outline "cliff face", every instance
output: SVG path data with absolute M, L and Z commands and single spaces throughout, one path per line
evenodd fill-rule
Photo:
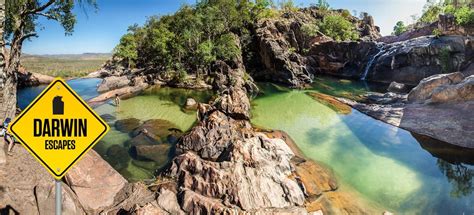
M 264 20 L 256 24 L 256 34 L 259 56 L 264 69 L 251 74 L 259 80 L 273 81 L 293 87 L 301 87 L 312 82 L 314 76 L 321 74 L 328 74 L 347 78 L 364 79 L 372 81 L 389 83 L 395 81 L 415 86 L 421 80 L 432 75 L 463 70 L 474 60 L 474 50 L 470 28 L 461 28 L 453 24 L 453 20 L 448 17 L 440 17 L 440 22 L 414 32 L 408 32 L 396 38 L 381 38 L 371 16 L 366 16 L 361 20 L 354 18 L 348 18 L 358 29 L 361 40 L 348 42 L 337 42 L 319 33 L 310 37 L 302 30 L 304 26 L 312 23 L 316 20 L 321 20 L 324 16 L 318 9 L 308 8 L 296 12 L 285 14 L 281 18 Z M 437 37 L 431 36 L 433 29 L 439 29 L 445 36 Z M 373 42 L 377 40 L 390 42 L 386 43 Z
M 301 87 L 306 84 L 311 83 L 314 76 L 319 70 L 314 58 L 309 57 L 308 51 L 319 44 L 325 44 L 325 42 L 332 42 L 332 44 L 339 44 L 331 41 L 333 40 L 319 32 L 314 35 L 309 35 L 303 28 L 317 28 L 311 25 L 317 22 L 321 22 L 327 14 L 315 7 L 311 7 L 292 12 L 284 13 L 280 18 L 262 20 L 257 23 L 255 29 L 259 56 L 265 69 L 251 74 L 258 79 L 277 82 L 293 87 Z M 350 21 L 355 28 L 362 41 L 373 41 L 380 37 L 379 29 L 375 25 L 372 17 L 365 14 L 364 19 L 359 19 L 350 15 L 346 18 Z M 342 10 L 333 12 L 333 13 L 342 14 Z M 352 50 L 345 50 L 342 54 Z

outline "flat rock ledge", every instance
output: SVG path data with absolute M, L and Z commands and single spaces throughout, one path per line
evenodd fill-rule
M 416 133 L 421 134 L 455 145 L 467 148 L 474 148 L 474 125 L 471 120 L 474 119 L 474 94 L 474 75 L 465 77 L 462 73 L 457 72 L 455 73 L 435 75 L 422 80 L 419 85 L 411 90 L 409 94 L 404 95 L 392 93 L 371 93 L 366 95 L 366 100 L 362 102 L 358 102 L 343 98 L 336 98 L 340 101 L 349 105 L 355 109 L 372 117 L 387 123 Z

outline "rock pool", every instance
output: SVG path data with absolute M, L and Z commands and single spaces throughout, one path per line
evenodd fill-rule
M 381 91 L 387 86 L 373 86 L 361 81 L 352 81 L 329 78 L 318 78 L 311 89 L 303 90 L 293 90 L 271 84 L 260 84 L 263 92 L 253 100 L 252 123 L 262 127 L 282 130 L 288 133 L 304 153 L 308 157 L 325 164 L 334 170 L 341 184 L 341 188 L 355 192 L 376 206 L 396 213 L 453 214 L 474 214 L 474 150 L 459 148 L 382 123 L 353 109 L 348 112 L 341 113 L 314 99 L 308 93 L 317 92 L 357 99 L 359 95 L 369 90 Z M 127 122 L 133 129 L 153 119 L 166 130 L 172 129 L 185 131 L 191 128 L 196 119 L 194 111 L 185 111 L 181 108 L 189 96 L 201 101 L 210 99 L 211 93 L 190 90 L 166 88 L 153 88 L 135 97 L 123 101 L 118 108 L 110 102 L 95 107 L 96 112 L 105 117 L 112 129 L 95 148 L 109 163 L 128 179 L 133 181 L 153 178 L 154 169 L 162 167 L 172 155 L 162 160 L 136 159 L 130 143 L 135 130 L 125 133 L 117 129 L 116 122 Z M 96 88 L 101 79 L 75 79 L 67 82 L 85 99 L 89 99 L 97 95 Z M 23 89 L 18 91 L 18 101 L 20 108 L 26 107 L 44 88 L 40 86 Z M 172 141 L 160 137 L 161 144 L 169 144 L 172 148 Z

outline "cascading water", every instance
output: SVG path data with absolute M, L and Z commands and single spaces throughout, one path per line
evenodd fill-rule
M 363 75 L 361 78 L 361 80 L 366 80 L 366 78 L 374 61 L 382 54 L 386 51 L 385 50 L 383 44 L 378 43 L 377 45 L 378 53 L 374 55 L 373 56 L 368 62 Z

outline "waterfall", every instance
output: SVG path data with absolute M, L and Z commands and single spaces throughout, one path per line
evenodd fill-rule
M 366 80 L 366 78 L 374 61 L 382 54 L 383 54 L 385 50 L 384 51 L 384 46 L 380 44 L 377 44 L 378 53 L 377 53 L 374 55 L 372 57 L 368 62 L 365 69 L 363 76 L 362 75 L 361 80 Z

